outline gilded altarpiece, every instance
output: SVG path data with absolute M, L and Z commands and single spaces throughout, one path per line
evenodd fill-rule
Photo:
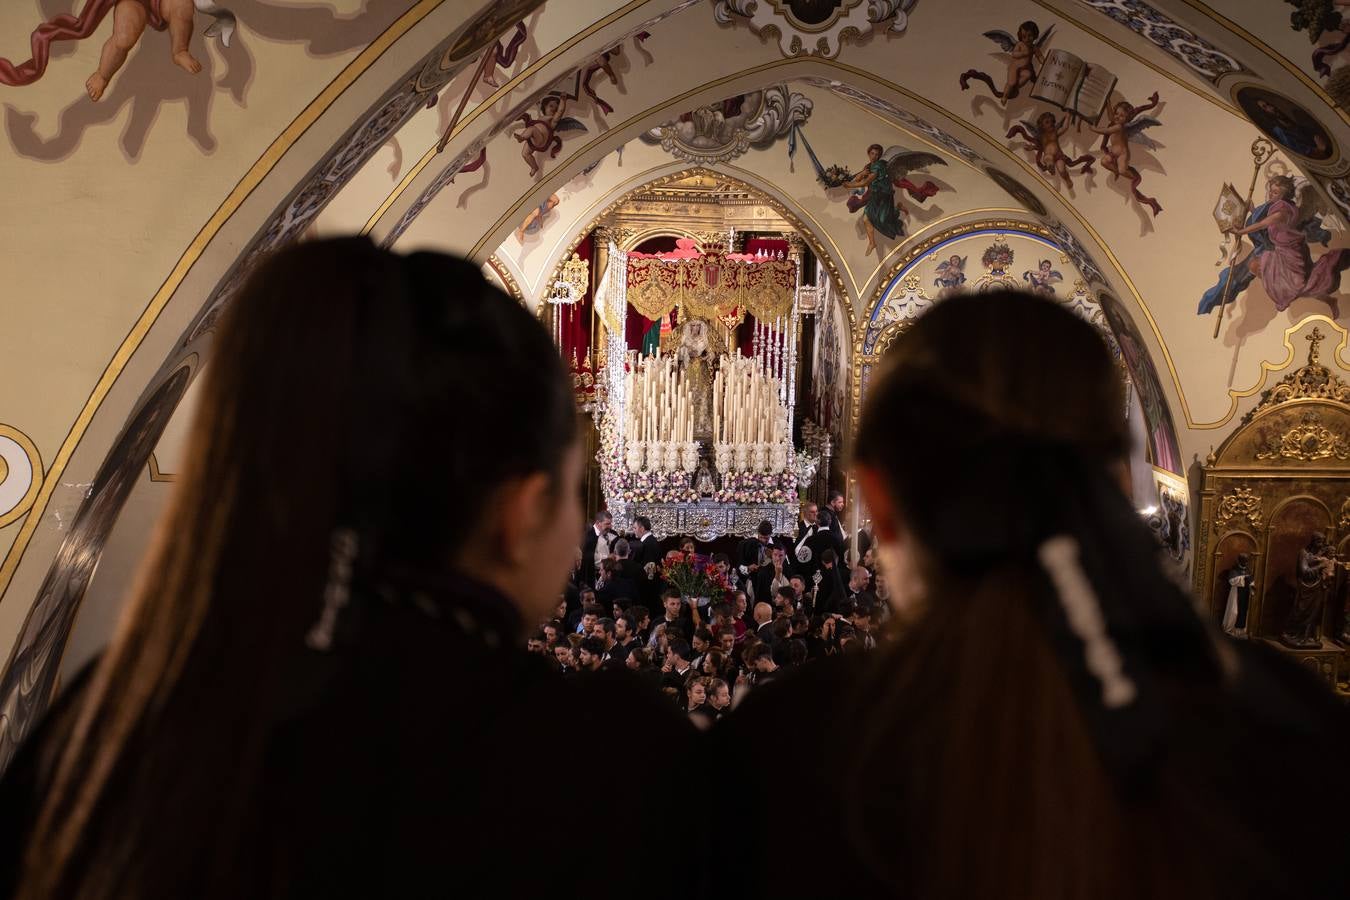
M 1195 593 L 1210 616 L 1228 632 L 1251 640 L 1268 642 L 1313 669 L 1344 695 L 1350 695 L 1350 588 L 1346 565 L 1350 557 L 1350 386 L 1319 362 L 1320 330 L 1311 332 L 1308 363 L 1267 391 L 1243 423 L 1203 465 L 1200 524 L 1195 571 Z

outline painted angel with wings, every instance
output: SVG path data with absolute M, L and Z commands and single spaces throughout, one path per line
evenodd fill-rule
M 961 90 L 969 90 L 969 80 L 983 81 L 993 94 L 1005 107 L 1009 101 L 1018 97 L 1023 88 L 1033 85 L 1036 79 L 1036 64 L 1045 62 L 1045 48 L 1054 30 L 1053 24 L 1042 34 L 1036 22 L 1027 20 L 1018 27 L 1016 37 L 1003 30 L 993 30 L 982 32 L 984 36 L 995 42 L 1007 56 L 1007 77 L 1002 91 L 997 87 L 989 74 L 975 69 L 969 69 L 960 76 Z
M 531 177 L 537 176 L 542 170 L 534 154 L 548 151 L 550 159 L 556 158 L 562 146 L 561 134 L 569 132 L 584 132 L 588 130 L 583 123 L 572 117 L 565 116 L 568 98 L 564 95 L 551 94 L 543 98 L 540 104 L 542 119 L 535 119 L 527 112 L 520 117 L 523 128 L 513 133 L 513 137 L 522 143 L 522 155 L 529 167 Z
M 934 153 L 923 151 L 910 151 L 900 147 L 883 148 L 879 143 L 868 147 L 868 164 L 856 176 L 845 172 L 835 182 L 825 181 L 829 187 L 842 186 L 856 189 L 846 202 L 851 213 L 864 210 L 864 226 L 868 242 L 866 253 L 876 251 L 875 236 L 877 232 L 891 239 L 904 236 L 905 230 L 902 217 L 910 214 L 896 198 L 895 188 L 904 189 L 917 202 L 923 202 L 938 193 L 938 187 L 931 180 L 918 185 L 908 179 L 909 172 L 926 171 L 931 166 L 948 164 Z
M 1272 175 L 1267 181 L 1266 200 L 1250 212 L 1243 227 L 1226 229 L 1230 234 L 1249 237 L 1252 251 L 1239 262 L 1240 240 L 1234 245 L 1230 265 L 1221 272 L 1217 283 L 1204 294 L 1197 313 L 1204 316 L 1223 303 L 1232 302 L 1258 278 L 1277 310 L 1284 311 L 1299 297 L 1314 297 L 1330 305 L 1333 318 L 1339 317 L 1338 299 L 1341 272 L 1350 266 L 1350 249 L 1341 248 L 1329 250 L 1312 262 L 1310 243 L 1328 244 L 1332 236 L 1321 223 L 1326 212 L 1320 194 L 1311 182 L 1296 183 L 1292 176 Z
M 0 57 L 0 85 L 21 86 L 34 83 L 45 73 L 53 41 L 84 40 L 93 35 L 110 13 L 113 20 L 112 33 L 104 44 L 97 69 L 86 81 L 86 91 L 91 100 L 99 101 L 132 50 L 139 42 L 147 26 L 170 34 L 170 52 L 173 63 L 190 74 L 200 73 L 202 65 L 189 49 L 194 30 L 194 14 L 200 11 L 214 20 L 203 33 L 207 37 L 216 37 L 228 48 L 237 23 L 233 13 L 212 0 L 86 0 L 78 16 L 68 13 L 59 14 L 37 28 L 31 38 L 32 58 L 18 65 Z
M 939 288 L 938 297 L 944 298 L 959 291 L 967 279 L 964 270 L 968 257 L 953 254 L 949 258 L 938 263 L 936 267 L 937 277 L 933 281 L 934 286 Z
M 1020 134 L 1025 140 L 1024 148 L 1032 152 L 1037 166 L 1057 188 L 1061 180 L 1066 190 L 1072 190 L 1070 169 L 1081 166 L 1080 172 L 1085 175 L 1093 173 L 1092 167 L 1096 160 L 1090 153 L 1072 159 L 1063 151 L 1060 140 L 1068 127 L 1071 118 L 1067 116 L 1058 121 L 1052 112 L 1044 112 L 1034 120 L 1024 119 L 1008 131 L 1006 137 L 1011 138 Z
M 1146 104 L 1136 107 L 1127 101 L 1122 100 L 1109 107 L 1109 117 L 1104 125 L 1090 125 L 1091 130 L 1103 136 L 1101 146 L 1103 165 L 1112 175 L 1112 179 L 1123 176 L 1129 179 L 1134 199 L 1149 208 L 1155 217 L 1163 210 L 1157 200 L 1142 194 L 1138 187 L 1143 177 L 1131 163 L 1131 142 L 1138 143 L 1149 150 L 1156 150 L 1160 146 L 1143 132 L 1147 129 L 1160 125 L 1160 121 L 1152 116 L 1140 116 L 1159 105 L 1159 94 L 1155 91 Z
M 1064 280 L 1061 272 L 1053 269 L 1053 263 L 1047 259 L 1041 259 L 1036 270 L 1026 270 L 1022 276 L 1030 291 L 1047 296 L 1054 296 L 1054 285 Z

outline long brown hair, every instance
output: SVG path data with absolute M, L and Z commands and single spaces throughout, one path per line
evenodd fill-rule
M 527 311 L 495 289 L 469 263 L 432 253 L 397 257 L 360 238 L 298 244 L 261 264 L 235 299 L 215 338 L 185 467 L 111 644 L 93 671 L 82 701 L 58 727 L 64 746 L 51 746 L 43 765 L 51 783 L 24 855 L 20 897 L 229 896 L 252 894 L 261 864 L 243 849 L 274 713 L 321 608 L 335 528 L 360 536 L 359 568 L 445 568 L 457 538 L 474 526 L 494 487 L 511 475 L 557 470 L 557 459 L 574 438 L 575 409 L 561 364 L 547 334 Z M 497 442 L 474 440 L 469 427 L 491 418 Z
M 1016 292 L 958 296 L 934 307 L 897 341 L 868 398 L 855 450 L 856 460 L 878 474 L 918 545 L 924 602 L 904 637 L 875 670 L 874 716 L 859 754 L 871 766 L 903 766 L 910 774 L 898 816 L 884 832 L 853 815 L 857 844 L 876 871 L 916 897 L 933 898 L 1002 897 L 1041 900 L 1205 896 L 1210 884 L 1183 852 L 1162 861 L 1167 840 L 1187 841 L 1198 820 L 1181 798 L 1185 790 L 1153 791 L 1159 805 L 1125 803 L 1120 772 L 1147 752 L 1121 749 L 1119 761 L 1103 736 L 1092 690 L 1080 690 L 1083 652 L 1059 622 L 1053 586 L 1036 552 L 1047 536 L 1069 532 L 1096 568 L 1135 567 L 1144 594 L 1129 626 L 1138 646 L 1174 634 L 1177 671 L 1201 673 L 1197 683 L 1211 687 L 1201 631 L 1184 598 L 1167 584 L 1117 484 L 1129 445 L 1121 378 L 1103 339 L 1086 323 L 1052 302 Z M 1169 782 L 1166 765 L 1152 769 L 1150 787 Z M 905 871 L 895 871 L 896 844 L 904 845 Z M 1082 497 L 1105 497 L 1096 507 Z

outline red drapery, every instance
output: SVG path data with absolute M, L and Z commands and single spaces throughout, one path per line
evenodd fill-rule
M 591 325 L 593 301 L 592 283 L 588 282 L 585 292 L 581 300 L 574 304 L 562 305 L 555 309 L 555 315 L 561 316 L 561 334 L 560 351 L 565 362 L 570 366 L 574 364 L 580 365 L 586 361 L 591 347 Z M 590 263 L 594 253 L 594 234 L 587 236 L 576 249 L 576 253 L 581 259 Z
M 776 257 L 781 253 L 785 259 L 789 249 L 788 240 L 779 238 L 769 238 L 754 237 L 746 239 L 744 253 L 753 255 L 758 253 L 762 250 Z
M 648 319 L 637 312 L 630 304 L 626 310 L 625 333 L 626 345 L 628 349 L 641 351 L 648 334 L 658 323 Z M 652 254 L 667 253 L 676 249 L 676 238 L 672 236 L 657 236 L 644 241 L 633 249 L 638 252 Z

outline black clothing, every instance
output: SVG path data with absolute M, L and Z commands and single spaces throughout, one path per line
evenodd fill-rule
M 927 689 L 888 698 L 884 708 L 869 702 L 889 653 L 832 656 L 788 672 L 766 686 L 762 675 L 737 709 L 712 729 L 706 759 L 756 759 L 747 772 L 745 809 L 755 818 L 738 832 L 749 840 L 741 854 L 713 854 L 708 884 L 717 886 L 716 896 L 786 900 L 827 897 L 879 898 L 912 895 L 905 877 L 924 861 L 923 811 L 908 808 L 906 798 L 921 794 L 936 735 L 929 721 L 946 719 L 941 695 Z M 1327 810 L 1348 808 L 1350 791 L 1326 750 L 1349 745 L 1347 713 L 1316 678 L 1269 647 L 1239 646 L 1243 671 L 1226 703 L 1189 705 L 1171 718 L 1166 762 L 1174 773 L 1168 781 L 1191 785 L 1196 793 L 1188 804 L 1244 838 L 1242 859 L 1233 858 L 1234 845 L 1187 836 L 1176 841 L 1220 880 L 1216 896 L 1240 900 L 1350 897 L 1350 867 L 1344 865 L 1343 830 L 1331 828 L 1323 815 L 1309 814 L 1298 798 Z M 781 835 L 811 835 L 813 860 L 829 860 L 830 865 L 782 865 Z M 1164 801 L 1136 783 L 1121 793 L 1147 816 L 1147 804 Z M 872 759 L 858 758 L 858 748 L 874 737 L 881 741 Z M 859 847 L 860 836 L 871 836 L 873 847 Z M 971 823 L 980 822 L 980 809 L 968 811 Z M 790 753 L 767 753 L 764 748 L 792 748 Z M 877 872 L 873 859 L 885 862 L 887 872 Z M 960 714 L 995 714 L 987 709 Z
M 595 569 L 595 545 L 599 544 L 599 534 L 595 533 L 595 525 L 587 525 L 585 530 L 582 534 L 582 572 L 580 572 L 580 580 L 587 588 L 595 585 L 595 577 L 598 573 Z M 609 534 L 613 534 L 613 530 L 608 530 L 605 534 L 605 541 L 615 540 Z
M 688 721 L 627 673 L 584 674 L 564 680 L 542 659 L 518 648 L 522 623 L 510 603 L 488 586 L 459 582 L 434 587 L 432 606 L 353 595 L 351 614 L 359 623 L 349 641 L 324 654 L 296 648 L 295 678 L 278 685 L 276 702 L 257 714 L 272 717 L 258 790 L 248 799 L 240 831 L 244 845 L 236 871 L 239 897 L 548 897 L 627 898 L 636 883 L 670 898 L 684 897 L 667 879 L 650 879 L 644 854 L 611 854 L 603 879 L 589 869 L 556 865 L 557 823 L 539 804 L 549 793 L 560 754 L 605 760 L 617 745 L 640 758 L 683 759 L 695 732 Z M 10 896 L 10 880 L 38 801 L 47 791 L 36 751 L 59 745 L 84 695 L 77 686 L 62 697 L 16 759 L 0 788 L 0 895 Z M 660 807 L 625 823 L 660 846 L 677 846 L 683 831 Z M 173 822 L 154 832 L 171 842 Z M 203 896 L 187 885 L 173 896 Z M 231 790 L 228 772 L 222 772 L 222 790 Z
M 659 607 L 659 598 L 664 584 L 660 576 L 660 570 L 664 555 L 660 547 L 660 542 L 650 533 L 641 540 L 636 542 L 636 549 L 631 552 L 640 573 L 638 583 L 638 600 L 650 610 L 656 611 Z M 649 575 L 646 568 L 650 565 L 655 565 L 655 575 Z
M 830 533 L 834 540 L 835 548 L 839 558 L 839 564 L 846 563 L 846 555 L 847 543 L 840 517 L 829 507 L 819 509 L 818 521 L 824 529 Z
M 754 597 L 752 602 L 756 604 L 762 602 L 776 607 L 778 603 L 776 599 L 777 589 L 770 586 L 778 575 L 771 562 L 755 573 L 752 580 Z M 785 560 L 781 576 L 789 581 L 795 573 L 793 567 Z M 786 582 L 779 587 L 788 586 Z
M 639 599 L 639 588 L 638 583 L 620 574 L 611 579 L 606 581 L 602 587 L 596 589 L 596 601 L 606 608 L 607 614 L 619 612 L 615 609 L 616 600 L 628 600 L 630 605 L 637 603 Z

